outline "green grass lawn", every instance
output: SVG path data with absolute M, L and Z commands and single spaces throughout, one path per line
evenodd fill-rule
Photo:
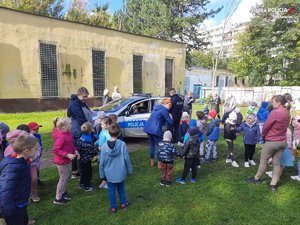
M 225 163 L 225 155 L 226 149 L 224 140 L 220 138 L 218 146 L 219 160 L 208 164 L 203 164 L 198 171 L 197 183 L 193 184 L 187 179 L 186 185 L 174 184 L 170 187 L 160 187 L 159 182 L 160 173 L 158 169 L 149 167 L 148 148 L 146 147 L 130 154 L 134 170 L 133 174 L 128 176 L 126 183 L 126 191 L 130 206 L 126 211 L 119 211 L 112 216 L 108 211 L 109 206 L 107 190 L 97 188 L 99 182 L 97 165 L 93 165 L 93 182 L 96 190 L 91 193 L 86 193 L 82 190 L 77 188 L 78 180 L 69 180 L 68 191 L 72 196 L 72 201 L 66 205 L 54 205 L 52 202 L 54 198 L 56 185 L 58 178 L 57 169 L 51 168 L 42 170 L 41 176 L 44 183 L 39 192 L 41 199 L 41 203 L 32 203 L 29 207 L 29 216 L 37 220 L 38 224 L 79 224 L 126 224 L 130 225 L 153 224 L 223 224 L 237 225 L 246 224 L 252 225 L 271 224 L 298 224 L 299 206 L 299 182 L 290 180 L 289 176 L 296 173 L 296 167 L 287 169 L 282 176 L 277 194 L 270 192 L 267 185 L 270 179 L 265 176 L 261 185 L 247 184 L 244 179 L 256 173 L 257 167 L 246 168 L 242 167 L 243 148 L 240 136 L 236 145 L 236 155 L 241 167 L 235 168 Z M 183 166 L 183 160 L 176 158 L 174 178 L 181 176 Z M 256 152 L 255 159 L 258 163 L 260 148 Z
M 64 116 L 65 111 L 51 111 L 47 112 L 42 112 L 22 113 L 18 113 L 0 114 L 0 121 L 6 123 L 10 128 L 10 130 L 14 130 L 18 125 L 23 124 L 27 124 L 31 122 L 36 122 L 41 125 L 44 126 L 39 129 L 39 131 L 42 136 L 43 143 L 44 149 L 51 149 L 53 145 L 52 136 L 53 122 L 54 118 Z

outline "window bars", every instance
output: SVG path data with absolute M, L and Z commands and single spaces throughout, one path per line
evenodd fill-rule
M 172 88 L 173 72 L 173 59 L 166 59 L 165 62 L 165 95 L 168 96 L 169 94 L 170 89 Z
M 41 77 L 42 93 L 42 97 L 58 97 L 58 82 L 57 65 L 57 61 L 56 46 L 51 44 L 40 43 L 40 51 L 41 71 Z
M 103 51 L 92 50 L 92 57 L 93 75 L 93 82 L 94 96 L 102 96 L 105 88 L 105 52 Z
M 143 88 L 142 86 L 143 82 L 142 77 L 142 68 L 143 56 L 133 55 L 133 93 L 141 93 L 143 92 Z

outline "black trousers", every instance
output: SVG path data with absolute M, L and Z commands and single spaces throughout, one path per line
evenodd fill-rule
M 172 135 L 172 141 L 173 143 L 177 143 L 179 139 L 179 128 L 180 120 L 173 120 L 173 124 L 172 125 L 168 125 L 167 128 L 167 129 L 171 131 Z
M 91 161 L 85 162 L 79 161 L 79 165 L 81 169 L 80 184 L 84 185 L 86 187 L 90 187 L 91 185 L 92 174 L 92 170 Z
M 253 156 L 254 156 L 256 145 L 254 145 L 244 144 L 245 149 L 244 156 L 245 162 L 248 162 L 248 160 L 253 160 Z
M 16 213 L 13 215 L 8 217 L 4 217 L 5 221 L 7 225 L 27 225 L 29 220 L 27 212 L 27 208 L 26 207 L 24 208 L 17 208 Z
M 197 161 L 200 159 L 196 158 L 185 158 L 184 168 L 183 173 L 181 178 L 183 179 L 181 180 L 185 180 L 185 179 L 188 174 L 191 168 L 192 170 L 192 178 L 195 179 L 197 174 Z

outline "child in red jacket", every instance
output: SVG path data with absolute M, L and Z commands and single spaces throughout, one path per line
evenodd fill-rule
M 73 144 L 73 140 L 71 130 L 71 120 L 68 118 L 59 118 L 61 119 L 56 119 L 54 123 L 56 127 L 53 130 L 53 138 L 54 142 L 53 151 L 54 156 L 53 160 L 56 165 L 58 169 L 59 175 L 59 181 L 57 185 L 56 196 L 53 202 L 55 204 L 63 204 L 67 203 L 71 199 L 66 190 L 68 174 L 69 173 L 68 169 L 69 165 L 74 158 L 77 157 L 78 153 L 76 148 Z

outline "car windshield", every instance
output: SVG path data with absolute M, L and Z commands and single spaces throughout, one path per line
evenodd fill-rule
M 117 111 L 128 104 L 133 101 L 132 99 L 120 98 L 122 99 L 112 101 L 112 102 L 107 103 L 109 104 L 103 105 L 103 106 L 99 108 L 99 110 L 104 111 L 109 113 L 113 113 Z

